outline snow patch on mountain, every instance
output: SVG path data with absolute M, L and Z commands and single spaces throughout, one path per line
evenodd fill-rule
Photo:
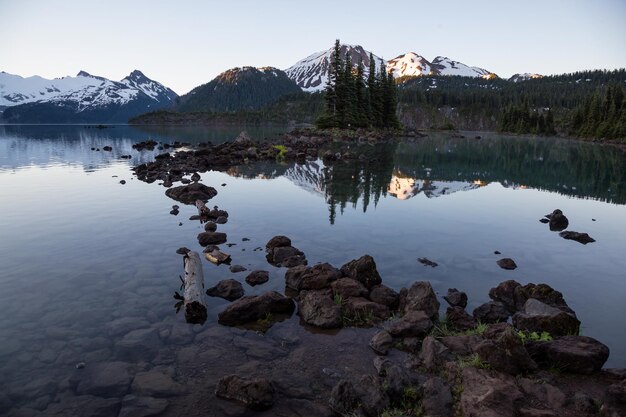
M 534 79 L 539 79 L 544 77 L 543 75 L 535 73 L 523 73 L 519 74 L 515 74 L 509 78 L 509 81 L 516 82 L 529 81 L 527 80 Z
M 431 63 L 424 57 L 413 52 L 410 52 L 403 55 L 401 55 L 387 62 L 386 67 L 387 71 L 392 73 L 395 78 L 398 78 L 404 76 L 424 76 L 431 75 L 432 73 Z
M 487 77 L 492 73 L 485 69 L 477 67 L 471 67 L 462 63 L 443 56 L 438 56 L 432 61 L 432 65 L 437 74 L 447 76 L 485 77 Z

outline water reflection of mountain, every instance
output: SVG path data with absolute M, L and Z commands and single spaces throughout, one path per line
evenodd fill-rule
M 380 198 L 387 195 L 404 200 L 420 195 L 430 198 L 438 197 L 458 192 L 475 190 L 492 182 L 498 182 L 506 188 L 534 188 L 581 198 L 590 198 L 618 204 L 626 204 L 626 156 L 618 149 L 568 141 L 551 140 L 505 139 L 495 137 L 490 139 L 472 140 L 444 138 L 427 138 L 415 143 L 404 143 L 397 145 L 378 145 L 368 150 L 377 154 L 377 161 L 369 163 L 355 161 L 347 163 L 339 162 L 327 167 L 319 160 L 300 165 L 259 164 L 229 169 L 229 174 L 251 178 L 272 178 L 284 176 L 300 187 L 324 197 L 328 205 L 331 224 L 335 221 L 337 210 L 341 212 L 349 205 L 357 208 L 360 204 L 364 212 L 372 202 L 375 206 Z

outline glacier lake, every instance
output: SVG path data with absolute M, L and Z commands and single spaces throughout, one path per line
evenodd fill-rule
M 242 129 L 259 141 L 282 132 L 285 128 L 138 128 L 122 125 L 104 129 L 69 126 L 0 126 L 0 308 L 0 406 L 10 415 L 105 415 L 125 401 L 132 407 L 153 410 L 155 415 L 194 415 L 200 410 L 210 410 L 203 415 L 241 415 L 236 407 L 211 395 L 217 379 L 228 374 L 266 368 L 292 397 L 265 415 L 298 415 L 318 401 L 299 392 L 320 392 L 344 371 L 366 369 L 374 355 L 366 345 L 375 330 L 348 328 L 332 332 L 315 331 L 301 325 L 297 314 L 272 326 L 266 333 L 218 325 L 216 316 L 230 303 L 220 298 L 208 298 L 208 320 L 202 325 L 187 324 L 182 312 L 176 314 L 174 292 L 179 291 L 183 262 L 175 250 L 184 246 L 201 252 L 196 236 L 205 228 L 189 218 L 198 211 L 168 198 L 162 185 L 135 180 L 131 167 L 152 160 L 160 151 L 136 151 L 131 145 L 151 138 L 159 142 L 218 143 L 234 139 Z M 274 267 L 265 260 L 265 245 L 274 235 L 286 235 L 306 256 L 310 266 L 324 261 L 338 267 L 365 254 L 372 254 L 384 283 L 397 291 L 419 279 L 429 281 L 440 298 L 442 315 L 447 307 L 441 297 L 452 287 L 468 293 L 468 312 L 489 300 L 488 290 L 508 278 L 524 283 L 546 283 L 561 292 L 582 323 L 581 333 L 606 343 L 611 351 L 606 367 L 626 367 L 626 338 L 622 321 L 626 314 L 626 153 L 616 148 L 567 140 L 482 134 L 481 140 L 438 132 L 419 138 L 374 146 L 381 163 L 364 168 L 358 161 L 327 166 L 319 159 L 302 164 L 260 163 L 201 173 L 202 183 L 216 188 L 218 193 L 208 204 L 229 211 L 228 222 L 217 229 L 227 233 L 229 246 L 220 247 L 248 272 L 231 273 L 228 266 L 203 262 L 206 287 L 231 277 L 241 282 L 251 270 L 269 270 L 269 282 L 253 287 L 244 283 L 246 296 L 273 290 L 283 293 L 285 268 Z M 538 220 L 558 208 L 569 218 L 569 230 L 587 233 L 597 241 L 585 245 L 562 238 Z M 158 396 L 149 404 L 134 404 L 127 392 Z M 518 266 L 514 271 L 499 268 L 497 259 L 510 256 Z M 77 374 L 101 368 L 102 380 L 88 380 Z M 434 269 L 417 261 L 425 257 L 439 264 Z M 179 215 L 169 214 L 173 204 L 181 205 Z M 141 385 L 141 377 L 154 383 Z

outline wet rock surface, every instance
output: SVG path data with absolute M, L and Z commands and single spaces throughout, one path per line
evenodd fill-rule
M 585 245 L 589 243 L 595 242 L 595 240 L 586 233 L 583 233 L 571 231 L 564 231 L 559 234 L 561 237 L 567 240 L 573 240 Z
M 192 205 L 195 204 L 196 200 L 200 200 L 206 203 L 210 199 L 217 195 L 217 191 L 213 188 L 200 183 L 192 183 L 192 184 L 169 188 L 165 193 L 169 197 L 184 204 Z
M 244 296 L 244 290 L 242 284 L 236 280 L 232 279 L 227 279 L 219 282 L 214 286 L 206 290 L 206 295 L 213 297 L 219 297 L 225 299 L 229 301 L 234 301 Z
M 601 369 L 608 358 L 609 354 L 609 348 L 605 345 L 593 338 L 584 336 L 564 336 L 551 341 L 546 341 L 530 342 L 527 346 L 529 353 L 537 363 L 543 366 L 555 366 L 564 371 L 585 374 L 591 374 Z
M 239 299 L 231 304 L 218 315 L 219 323 L 230 326 L 242 325 L 266 318 L 268 314 L 291 314 L 295 308 L 294 301 L 276 292 L 268 292 L 261 295 L 255 296 L 246 296 Z
M 215 392 L 216 396 L 240 402 L 252 409 L 261 410 L 269 408 L 274 404 L 274 390 L 270 381 L 263 378 L 248 379 L 235 375 L 229 375 L 220 379 L 217 385 Z
M 266 283 L 269 279 L 269 273 L 268 271 L 260 270 L 256 270 L 252 272 L 245 278 L 245 280 L 249 285 L 253 286 L 260 285 Z

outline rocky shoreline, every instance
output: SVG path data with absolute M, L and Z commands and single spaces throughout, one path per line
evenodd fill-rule
M 373 258 L 367 254 L 338 268 L 326 263 L 308 266 L 305 254 L 293 247 L 290 238 L 277 235 L 266 244 L 267 262 L 278 267 L 285 267 L 285 294 L 268 292 L 255 296 L 245 296 L 237 280 L 222 281 L 207 293 L 233 301 L 218 315 L 221 325 L 260 329 L 268 335 L 273 325 L 296 312 L 302 326 L 324 332 L 352 328 L 370 338 L 365 343 L 374 354 L 369 372 L 347 375 L 322 390 L 306 413 L 293 415 L 392 416 L 592 416 L 621 416 L 626 410 L 626 370 L 601 368 L 609 357 L 609 348 L 593 338 L 579 335 L 580 322 L 561 294 L 546 284 L 521 284 L 513 280 L 505 281 L 489 291 L 490 300 L 470 312 L 466 312 L 467 296 L 461 291 L 451 288 L 443 298 L 450 306 L 440 318 L 440 301 L 429 282 L 418 281 L 398 292 L 384 285 Z M 384 135 L 344 137 L 295 131 L 271 143 L 257 143 L 242 133 L 235 141 L 215 146 L 202 144 L 195 150 L 160 155 L 155 161 L 135 168 L 136 177 L 146 182 L 161 180 L 169 196 L 185 204 L 192 204 L 196 198 L 205 202 L 215 195 L 215 189 L 198 183 L 198 172 L 269 160 L 300 162 L 320 158 L 329 164 L 355 160 L 375 162 L 375 155 L 353 152 L 353 144 L 388 140 Z M 279 398 L 290 396 L 272 376 L 252 372 L 225 375 L 215 382 L 215 395 L 265 415 L 286 415 Z M 225 234 L 214 241 L 217 226 L 212 226 L 198 236 L 199 243 L 213 253 L 220 248 L 213 245 L 228 241 Z M 567 228 L 567 219 L 558 210 L 546 217 L 553 231 Z M 503 269 L 514 269 L 514 260 L 501 259 Z M 186 186 L 171 188 L 176 181 L 187 182 Z M 197 176 L 193 182 L 184 178 L 189 175 Z M 420 261 L 433 267 L 437 263 Z

